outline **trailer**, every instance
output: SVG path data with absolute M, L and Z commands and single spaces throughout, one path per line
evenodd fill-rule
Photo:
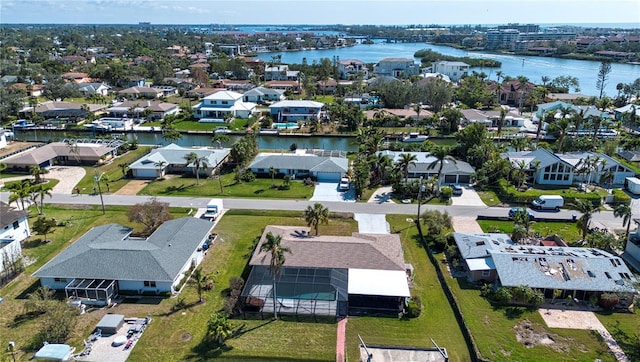
M 626 177 L 625 180 L 624 184 L 624 188 L 631 193 L 636 195 L 640 195 L 640 179 L 639 179 L 635 177 Z

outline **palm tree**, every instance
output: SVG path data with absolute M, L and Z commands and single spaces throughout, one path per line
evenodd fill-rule
M 595 207 L 593 203 L 589 200 L 583 199 L 577 199 L 572 205 L 573 208 L 582 213 L 582 216 L 578 220 L 576 225 L 581 231 L 583 240 L 585 240 L 589 229 L 590 223 L 594 213 L 599 212 L 599 208 Z
M 162 179 L 163 177 L 163 170 L 167 163 L 166 161 L 161 160 L 154 163 L 154 167 L 158 168 L 157 169 L 157 177 L 158 179 Z
M 623 249 L 623 251 L 626 247 L 626 242 L 629 236 L 629 231 L 632 219 L 632 210 L 630 206 L 626 204 L 622 203 L 614 208 L 614 216 L 622 218 L 623 223 L 623 227 L 626 227 L 624 242 L 625 242 Z
M 500 138 L 503 125 L 506 117 L 507 111 L 505 108 L 501 108 L 500 112 L 500 116 L 498 120 L 497 129 L 497 134 L 498 138 Z
M 269 169 L 269 173 L 272 179 L 272 186 L 276 185 L 275 184 L 275 175 L 277 174 L 277 170 L 273 167 L 270 167 Z
M 569 130 L 570 124 L 569 120 L 563 117 L 554 124 L 554 128 L 558 129 L 559 134 L 558 147 L 557 151 L 558 153 L 562 153 L 562 151 L 563 145 Z
M 39 214 L 40 215 L 44 214 L 43 213 L 44 201 L 45 196 L 53 197 L 52 196 L 52 192 L 50 188 L 45 188 L 45 187 L 41 185 L 35 189 L 40 201 Z M 36 204 L 37 206 L 37 201 Z
M 597 116 L 593 116 L 589 118 L 591 125 L 593 128 L 592 148 L 595 150 L 596 149 L 597 137 L 598 132 L 600 132 L 600 128 L 602 124 L 605 120 L 604 121 L 603 117 Z
M 9 203 L 20 201 L 22 210 L 25 210 L 25 205 L 24 200 L 30 196 L 31 190 L 31 183 L 27 180 L 22 180 L 22 181 L 14 183 L 9 186 L 6 186 L 7 189 L 11 191 L 9 198 Z
M 193 169 L 195 173 L 197 181 L 196 180 L 196 185 L 199 185 L 199 172 L 200 168 L 205 168 L 205 170 L 208 166 L 207 161 L 205 157 L 201 157 L 195 152 L 190 152 L 190 153 L 184 156 L 184 157 L 186 161 L 186 166 L 192 164 Z
M 189 282 L 196 290 L 198 295 L 199 301 L 197 302 L 202 303 L 203 301 L 202 294 L 207 285 L 210 281 L 209 275 L 203 273 L 201 269 L 195 269 L 190 277 Z
M 325 207 L 320 203 L 314 203 L 314 206 L 309 205 L 305 211 L 305 220 L 309 226 L 315 228 L 315 235 L 318 235 L 318 228 L 320 223 L 328 224 L 329 218 L 329 209 Z
M 378 180 L 378 182 L 383 183 L 385 177 L 392 165 L 392 159 L 389 157 L 381 153 L 377 153 L 372 155 L 370 160 L 374 173 Z
M 438 165 L 438 178 L 437 191 L 439 194 L 442 181 L 442 172 L 445 161 L 452 161 L 454 164 L 458 162 L 451 156 L 448 154 L 452 151 L 450 148 L 442 146 L 438 146 L 431 152 L 431 156 L 435 157 L 437 159 L 428 165 L 427 169 L 433 169 Z
M 420 115 L 422 109 L 422 105 L 419 103 L 413 105 L 413 109 L 416 113 L 416 123 L 415 121 L 416 126 L 416 128 L 419 123 Z
M 123 176 L 121 177 L 125 178 L 127 174 L 127 171 L 129 167 L 129 164 L 125 162 L 126 163 L 122 163 L 118 164 L 118 167 L 120 167 Z
M 401 171 L 405 178 L 405 182 L 409 181 L 408 180 L 408 175 L 409 169 L 411 166 L 415 166 L 417 159 L 417 157 L 413 154 L 405 153 L 401 153 L 399 159 L 396 163 L 397 167 Z
M 37 165 L 29 167 L 29 172 L 33 175 L 35 180 L 33 183 L 38 184 L 44 181 L 42 178 L 42 175 L 48 173 L 48 170 L 44 169 Z
M 260 248 L 260 252 L 267 252 L 271 254 L 269 270 L 272 276 L 272 293 L 273 297 L 274 319 L 277 319 L 277 310 L 276 301 L 277 297 L 276 280 L 280 275 L 280 271 L 286 260 L 285 253 L 291 253 L 290 248 L 281 245 L 282 237 L 281 235 L 274 235 L 270 232 L 268 232 L 263 243 Z
M 219 148 L 223 148 L 223 146 L 224 144 L 229 142 L 230 141 L 230 137 L 226 134 L 219 133 L 221 134 L 215 134 L 212 138 L 212 143 L 217 143 L 219 147 Z
M 219 312 L 212 315 L 208 323 L 207 332 L 208 337 L 212 340 L 216 342 L 220 345 L 224 344 L 224 341 L 233 333 L 233 329 L 231 324 L 226 313 L 224 312 Z

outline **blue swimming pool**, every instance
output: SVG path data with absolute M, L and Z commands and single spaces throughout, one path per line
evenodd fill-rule
M 286 123 L 273 123 L 273 127 L 279 129 L 298 129 L 299 127 L 298 123 L 290 122 Z

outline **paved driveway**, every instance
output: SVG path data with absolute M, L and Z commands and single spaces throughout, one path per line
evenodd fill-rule
M 463 186 L 464 189 L 462 195 L 458 196 L 452 196 L 452 206 L 486 206 L 481 199 L 477 193 L 472 187 L 468 186 Z
M 355 213 L 354 218 L 358 223 L 358 228 L 360 233 L 385 234 L 389 234 L 390 227 L 386 220 L 386 214 L 371 214 Z
M 310 201 L 322 201 L 345 202 L 355 202 L 355 191 L 352 186 L 349 191 L 340 191 L 338 188 L 338 183 L 321 182 L 315 185 L 314 193 Z

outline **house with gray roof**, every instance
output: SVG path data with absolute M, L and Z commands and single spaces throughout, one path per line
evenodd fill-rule
M 52 166 L 56 164 L 76 164 L 93 165 L 110 159 L 116 156 L 118 148 L 122 145 L 121 141 L 115 141 L 109 140 L 103 141 L 90 142 L 90 140 L 75 140 L 77 141 L 59 142 L 54 142 L 30 149 L 5 159 L 3 161 L 8 167 L 18 171 L 28 171 L 30 167 L 37 166 L 44 168 Z
M 622 185 L 627 177 L 633 177 L 636 173 L 632 170 L 611 157 L 601 153 L 591 152 L 575 152 L 560 154 L 555 154 L 548 150 L 540 148 L 533 151 L 526 151 L 508 152 L 501 154 L 502 158 L 506 159 L 515 167 L 524 166 L 528 178 L 537 184 L 548 185 L 562 185 L 567 186 L 576 183 L 599 183 L 606 186 L 617 185 Z
M 186 217 L 167 221 L 146 239 L 130 236 L 134 229 L 116 224 L 110 224 L 94 227 L 34 273 L 40 280 L 40 284 L 56 290 L 64 290 L 67 297 L 78 297 L 89 303 L 108 304 L 121 291 L 139 294 L 156 294 L 177 292 L 176 287 L 191 267 L 196 267 L 203 259 L 210 233 L 214 225 L 208 221 L 191 217 Z
M 98 95 L 107 96 L 111 89 L 112 88 L 103 82 L 91 82 L 87 83 L 77 83 L 78 90 L 84 95 L 82 96 L 88 97 L 95 94 Z
M 283 90 L 275 89 L 259 86 L 243 93 L 242 97 L 244 102 L 261 103 L 276 101 L 281 101 L 285 99 L 284 92 Z
M 498 279 L 500 285 L 507 287 L 515 287 L 525 285 L 542 292 L 546 298 L 553 298 L 553 290 L 561 290 L 564 297 L 569 296 L 582 300 L 587 300 L 593 295 L 598 296 L 603 293 L 635 293 L 636 289 L 633 284 L 637 280 L 621 258 L 601 249 L 591 248 L 516 244 L 505 234 L 482 234 L 454 233 L 454 238 L 459 252 L 464 261 L 470 280 L 490 282 Z
M 256 112 L 256 104 L 251 102 L 244 102 L 242 94 L 233 91 L 223 90 L 209 95 L 203 98 L 199 104 L 193 107 L 194 113 L 194 118 L 197 118 L 200 123 L 226 122 L 229 117 L 247 118 Z
M 374 65 L 373 72 L 378 76 L 388 76 L 398 78 L 408 78 L 413 75 L 418 75 L 420 72 L 420 68 L 419 64 L 415 63 L 414 59 L 406 58 L 384 58 Z
M 204 147 L 198 148 L 182 147 L 175 144 L 170 145 L 152 150 L 150 153 L 137 160 L 129 166 L 135 178 L 160 178 L 169 173 L 179 174 L 189 172 L 194 173 L 195 169 L 193 164 L 187 164 L 186 157 L 189 153 L 194 153 L 205 161 L 201 164 L 198 173 L 207 177 L 211 177 L 216 171 L 220 167 L 226 162 L 230 154 L 230 148 L 225 148 L 217 149 Z
M 249 166 L 250 171 L 259 175 L 268 175 L 271 168 L 274 168 L 278 174 L 288 175 L 294 178 L 302 178 L 311 177 L 319 181 L 332 182 L 338 182 L 347 172 L 349 168 L 349 162 L 347 158 L 342 157 L 322 156 L 318 156 L 307 154 L 303 155 L 286 153 L 278 154 L 260 153 Z
M 398 234 L 366 234 L 354 233 L 350 236 L 331 236 L 327 235 L 311 236 L 309 227 L 277 226 L 267 226 L 249 262 L 251 270 L 242 294 L 245 311 L 252 311 L 269 314 L 273 313 L 275 293 L 275 307 L 280 314 L 340 316 L 359 314 L 368 311 L 396 314 L 402 309 L 405 298 L 410 297 L 407 275 L 402 246 Z M 277 288 L 274 294 L 272 276 L 269 269 L 270 263 L 270 253 L 260 250 L 269 233 L 281 237 L 281 245 L 290 248 L 291 252 L 286 254 L 286 260 L 275 283 Z
M 16 268 L 22 256 L 21 242 L 31 235 L 28 219 L 28 214 L 24 211 L 12 207 L 7 203 L 0 201 L 0 283 L 7 276 L 17 271 Z
M 410 165 L 408 174 L 410 178 L 417 178 L 422 177 L 426 178 L 438 176 L 438 172 L 440 165 L 438 160 L 428 152 L 413 152 L 393 151 L 385 150 L 377 153 L 389 157 L 395 163 L 399 161 L 402 154 L 410 154 L 416 157 L 415 164 Z M 454 161 L 445 159 L 442 171 L 444 184 L 458 183 L 467 184 L 471 182 L 471 178 L 475 173 L 475 169 L 467 162 L 459 160 Z

